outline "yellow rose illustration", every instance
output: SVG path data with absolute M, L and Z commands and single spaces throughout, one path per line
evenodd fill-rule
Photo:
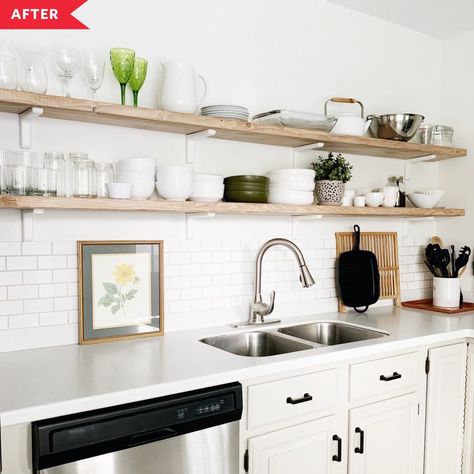
M 116 283 L 123 285 L 133 282 L 135 277 L 135 271 L 133 265 L 125 264 L 120 264 L 116 266 L 116 267 L 113 273 Z

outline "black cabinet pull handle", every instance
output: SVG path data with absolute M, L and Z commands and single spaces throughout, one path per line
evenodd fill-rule
M 333 455 L 332 460 L 336 462 L 342 462 L 342 440 L 339 436 L 335 435 L 333 435 L 332 439 L 337 442 L 338 446 L 337 447 L 337 455 Z
M 360 444 L 358 448 L 357 446 L 354 450 L 355 453 L 362 454 L 364 453 L 364 437 L 365 433 L 364 432 L 361 428 L 357 427 L 355 429 L 355 433 L 358 434 L 360 434 Z
M 392 372 L 394 373 L 390 376 L 381 375 L 380 378 L 381 381 L 387 381 L 385 382 L 396 380 L 402 378 L 402 375 L 396 372 Z
M 292 397 L 288 397 L 286 400 L 287 403 L 290 404 L 294 405 L 302 403 L 311 401 L 313 398 L 309 393 L 305 393 L 303 397 L 298 399 L 293 399 Z

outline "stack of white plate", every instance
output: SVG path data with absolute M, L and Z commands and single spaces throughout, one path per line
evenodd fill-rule
M 128 183 L 132 184 L 131 197 L 137 199 L 148 199 L 153 195 L 155 187 L 155 183 L 156 163 L 154 158 L 130 158 L 128 159 L 120 160 L 117 164 L 116 182 L 123 183 Z
M 266 174 L 270 180 L 270 187 L 268 203 L 279 204 L 310 205 L 314 203 L 315 171 L 307 169 L 282 169 L 272 171 Z
M 209 106 L 201 107 L 201 114 L 204 116 L 211 116 L 225 118 L 245 120 L 246 122 L 249 118 L 249 112 L 247 108 L 241 106 L 233 105 L 213 105 Z

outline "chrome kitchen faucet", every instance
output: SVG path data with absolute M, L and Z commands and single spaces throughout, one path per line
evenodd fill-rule
M 315 283 L 310 272 L 307 267 L 303 254 L 296 244 L 286 239 L 280 238 L 276 238 L 270 240 L 263 244 L 258 253 L 256 260 L 255 283 L 255 293 L 250 308 L 250 313 L 248 322 L 234 325 L 236 327 L 249 326 L 278 323 L 281 320 L 272 319 L 264 320 L 264 318 L 273 312 L 275 299 L 275 291 L 271 291 L 270 303 L 263 302 L 261 291 L 261 278 L 263 257 L 269 248 L 280 245 L 290 250 L 294 255 L 299 265 L 301 285 L 305 288 L 311 287 Z

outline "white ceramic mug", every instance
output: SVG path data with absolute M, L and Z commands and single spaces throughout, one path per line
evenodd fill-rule
M 384 197 L 383 206 L 384 207 L 395 207 L 397 202 L 399 193 L 399 188 L 397 187 L 387 186 L 383 188 Z
M 207 90 L 207 86 L 206 82 L 202 76 L 196 74 L 193 64 L 184 63 L 179 61 L 170 61 L 163 64 L 164 73 L 161 97 L 161 108 L 168 111 L 186 113 L 195 113 L 200 103 L 204 100 Z M 198 99 L 197 92 L 197 79 L 201 80 L 204 88 L 202 96 Z
M 366 200 L 365 196 L 355 196 L 354 199 L 354 206 L 357 207 L 365 207 L 366 201 Z
M 435 306 L 447 308 L 459 308 L 460 304 L 461 286 L 461 282 L 460 278 L 447 278 L 433 277 L 433 305 Z

